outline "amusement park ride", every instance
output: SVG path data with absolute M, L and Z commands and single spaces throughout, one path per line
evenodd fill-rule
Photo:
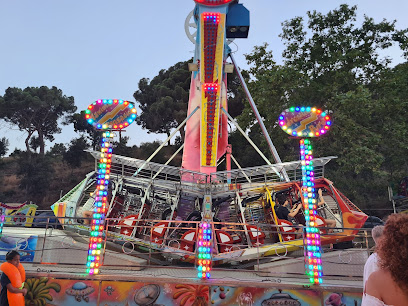
M 143 249 L 147 245 L 161 254 L 165 260 L 178 260 L 196 264 L 198 278 L 209 278 L 212 265 L 242 262 L 250 263 L 260 257 L 274 256 L 304 248 L 307 273 L 312 283 L 321 283 L 321 269 L 320 246 L 353 240 L 368 217 L 324 177 L 324 166 L 334 157 L 312 158 L 311 138 L 327 132 L 331 124 L 330 117 L 322 111 L 307 105 L 290 108 L 281 114 L 277 123 L 292 137 L 300 138 L 300 161 L 282 162 L 241 75 L 228 45 L 232 39 L 247 37 L 250 25 L 248 10 L 236 0 L 195 0 L 196 7 L 186 20 L 186 27 L 196 28 L 196 33 L 187 35 L 195 45 L 194 62 L 188 66 L 192 73 L 187 118 L 169 137 L 173 137 L 179 130 L 185 128 L 184 144 L 176 154 L 183 148 L 182 167 L 174 167 L 167 164 L 158 164 L 150 161 L 158 151 L 145 161 L 113 154 L 112 143 L 115 132 L 125 128 L 135 120 L 137 110 L 130 101 L 103 99 L 92 103 L 86 112 L 88 122 L 104 132 L 100 152 L 90 151 L 99 165 L 87 177 L 52 207 L 57 217 L 66 217 L 64 227 L 88 229 L 90 233 L 87 273 L 97 274 L 102 264 L 103 240 L 112 237 L 131 242 L 135 249 Z M 227 74 L 233 71 L 235 67 L 254 113 L 269 145 L 275 164 L 271 163 L 245 134 L 228 112 L 227 89 Z M 267 162 L 264 166 L 241 168 L 233 156 L 228 140 L 228 120 L 236 126 Z M 302 209 L 296 221 L 279 219 L 276 212 L 276 199 L 283 196 L 290 206 L 302 203 Z M 323 196 L 326 204 L 318 210 L 316 191 L 320 188 L 326 192 Z M 332 233 L 327 231 L 326 219 L 336 220 L 336 228 Z M 217 165 L 223 157 L 226 161 L 226 169 L 221 171 Z M 91 222 L 78 223 L 74 220 L 85 217 L 92 218 Z M 298 238 L 296 227 L 303 229 L 303 238 Z M 105 218 L 116 219 L 114 223 L 106 224 Z M 236 163 L 238 169 L 232 169 L 231 161 Z M 230 57 L 232 64 L 227 62 Z

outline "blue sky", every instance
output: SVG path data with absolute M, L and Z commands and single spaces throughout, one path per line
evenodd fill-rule
M 185 18 L 194 7 L 194 0 L 151 0 L 147 1 L 125 0 L 114 1 L 102 0 L 73 1 L 63 0 L 2 0 L 0 6 L 0 96 L 8 87 L 47 86 L 56 86 L 64 91 L 65 95 L 74 96 L 78 110 L 84 109 L 95 100 L 101 98 L 115 98 L 133 100 L 133 94 L 137 87 L 138 81 L 143 77 L 153 78 L 161 69 L 170 67 L 177 62 L 192 58 L 194 46 L 188 39 L 184 31 Z M 240 66 L 245 68 L 246 64 L 243 55 L 252 51 L 253 46 L 268 42 L 278 62 L 284 46 L 279 37 L 282 22 L 296 16 L 304 16 L 308 10 L 317 10 L 324 13 L 344 3 L 352 5 L 357 4 L 360 21 L 364 13 L 378 21 L 383 19 L 392 20 L 397 19 L 397 28 L 407 28 L 408 1 L 404 0 L 373 1 L 363 0 L 358 1 L 318 0 L 240 0 L 251 12 L 251 25 L 249 38 L 235 41 L 237 45 L 231 48 L 236 51 L 235 56 Z M 5 136 L 10 140 L 9 154 L 16 148 L 24 149 L 25 134 L 0 120 L 0 138 Z M 138 144 L 156 139 L 165 139 L 163 135 L 149 134 L 134 123 L 125 134 L 130 137 L 130 144 Z M 78 136 L 73 130 L 73 126 L 66 126 L 56 138 L 55 142 L 67 143 L 73 138 Z M 396 63 L 402 62 L 401 54 L 394 48 L 386 54 Z M 47 143 L 47 149 L 54 144 Z

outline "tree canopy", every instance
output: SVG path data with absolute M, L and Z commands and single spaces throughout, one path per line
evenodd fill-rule
M 81 111 L 81 112 L 73 114 L 69 119 L 69 123 L 72 123 L 74 126 L 74 130 L 78 133 L 88 141 L 90 141 L 92 145 L 92 148 L 95 150 L 97 146 L 98 145 L 102 135 L 101 131 L 97 130 L 90 124 L 89 124 L 85 118 L 85 111 Z
M 139 106 L 142 111 L 137 120 L 137 123 L 150 132 L 157 133 L 166 133 L 169 135 L 171 130 L 179 125 L 187 116 L 188 95 L 190 83 L 190 73 L 188 70 L 188 62 L 180 62 L 167 69 L 162 69 L 151 81 L 146 78 L 142 78 L 138 84 L 138 90 L 134 93 L 134 97 L 139 104 Z
M 188 69 L 188 63 L 191 61 L 179 62 L 167 69 L 163 69 L 151 80 L 144 78 L 140 80 L 138 85 L 139 89 L 134 93 L 134 97 L 138 103 L 142 111 L 138 118 L 137 123 L 150 132 L 170 134 L 171 129 L 175 128 L 186 118 L 189 98 L 189 94 L 191 78 L 191 73 Z M 239 80 L 235 74 L 230 74 L 227 79 L 227 83 L 229 103 L 229 111 L 234 118 L 242 112 L 244 95 L 240 88 Z M 184 141 L 184 131 L 182 128 L 180 131 L 182 141 Z
M 390 59 L 382 54 L 393 45 L 399 45 L 402 55 L 407 56 L 407 30 L 396 29 L 395 21 L 389 22 L 385 20 L 377 23 L 366 15 L 361 25 L 357 25 L 357 8 L 346 5 L 342 5 L 324 15 L 315 11 L 307 13 L 307 21 L 300 16 L 284 22 L 281 37 L 286 47 L 283 53 L 283 63 L 279 65 L 274 61 L 272 52 L 268 50 L 267 44 L 255 47 L 254 51 L 246 56 L 250 67 L 248 71 L 251 77 L 249 87 L 276 147 L 284 161 L 298 159 L 297 143 L 284 134 L 276 123 L 279 113 L 290 106 L 305 105 L 320 107 L 331 112 L 334 124 L 330 132 L 325 136 L 313 142 L 315 149 L 315 156 L 327 156 L 334 155 L 340 157 L 329 165 L 327 175 L 342 189 L 361 205 L 384 201 L 388 182 L 402 176 L 407 170 L 407 88 L 407 62 L 392 68 Z M 246 107 L 238 122 L 252 129 L 255 119 L 250 108 Z
M 8 150 L 9 142 L 7 138 L 6 137 L 2 137 L 1 139 L 0 137 L 0 157 L 4 156 L 7 152 Z
M 81 136 L 82 137 L 72 139 L 70 142 L 68 149 L 64 152 L 63 153 L 63 157 L 64 161 L 66 161 L 71 168 L 77 168 L 81 166 L 82 162 L 86 159 L 89 154 L 83 150 L 89 149 L 89 145 L 85 137 Z
M 54 135 L 61 132 L 59 125 L 59 120 L 65 118 L 76 111 L 76 107 L 74 103 L 74 98 L 65 96 L 61 90 L 54 86 L 50 88 L 46 86 L 40 87 L 28 87 L 24 89 L 13 87 L 6 89 L 5 94 L 0 100 L 0 118 L 18 127 L 22 131 L 27 131 L 27 136 L 25 141 L 27 152 L 30 152 L 30 139 L 36 131 L 37 132 L 40 151 L 40 155 L 44 155 L 45 151 L 45 140 L 54 141 Z M 68 122 L 62 121 L 63 124 Z

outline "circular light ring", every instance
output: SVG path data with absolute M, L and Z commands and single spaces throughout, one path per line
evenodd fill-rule
M 330 116 L 325 112 L 321 110 L 314 107 L 299 106 L 287 109 L 280 114 L 278 121 L 279 126 L 288 134 L 294 137 L 318 137 L 327 133 L 331 127 L 332 123 Z
M 97 129 L 102 130 L 113 129 L 120 130 L 125 128 L 135 121 L 137 115 L 137 111 L 133 103 L 125 100 L 113 99 L 99 99 L 88 106 L 87 110 L 85 112 L 85 118 L 89 124 L 93 125 Z
M 234 0 L 195 0 L 196 3 L 199 4 L 210 6 L 215 6 L 224 5 L 232 2 Z

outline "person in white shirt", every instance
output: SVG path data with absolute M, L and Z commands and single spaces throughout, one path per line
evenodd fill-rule
M 399 214 L 391 214 L 387 219 L 382 236 L 377 243 L 376 250 L 378 257 L 378 263 L 379 269 L 371 274 L 368 278 L 365 285 L 361 306 L 382 306 L 386 305 L 401 306 L 408 306 L 408 270 L 407 266 L 408 260 L 408 214 Z
M 374 252 L 374 253 L 370 255 L 366 262 L 364 267 L 363 280 L 363 288 L 365 288 L 365 286 L 366 282 L 371 274 L 372 273 L 378 270 L 379 270 L 378 261 L 378 256 L 376 252 Z M 372 236 L 375 243 L 376 246 L 383 233 L 384 228 L 385 227 L 381 225 L 379 226 L 375 226 L 372 230 Z

